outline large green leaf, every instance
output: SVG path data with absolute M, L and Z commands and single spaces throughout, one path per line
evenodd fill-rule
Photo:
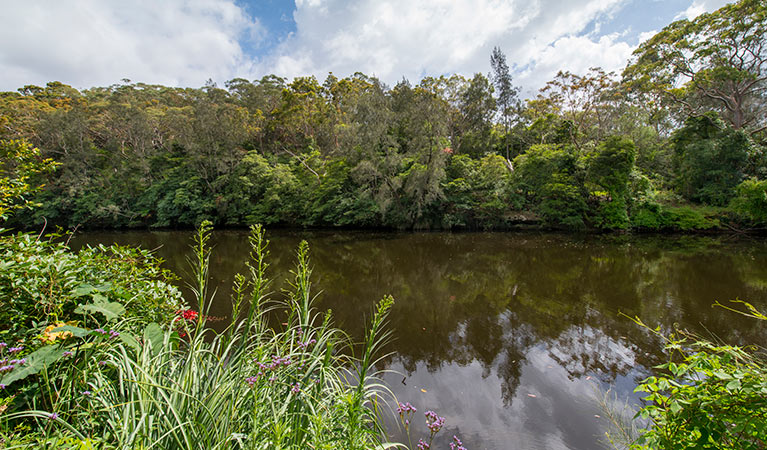
M 9 385 L 14 382 L 39 372 L 58 360 L 63 356 L 63 351 L 59 345 L 51 345 L 40 348 L 26 357 L 27 361 L 25 365 L 19 366 L 12 371 L 4 375 L 0 380 L 0 384 Z
M 121 303 L 101 301 L 78 306 L 75 310 L 75 313 L 81 314 L 86 312 L 103 314 L 108 321 L 116 319 L 125 313 L 126 310 Z

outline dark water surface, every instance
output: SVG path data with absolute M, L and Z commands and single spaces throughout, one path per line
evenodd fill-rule
M 767 333 L 763 324 L 711 306 L 713 302 L 741 298 L 767 310 L 767 240 L 759 238 L 680 236 L 582 236 L 530 233 L 434 233 L 302 232 L 270 231 L 271 277 L 281 282 L 292 268 L 296 246 L 302 238 L 310 242 L 315 292 L 322 291 L 316 307 L 333 310 L 337 324 L 359 340 L 374 302 L 390 293 L 396 300 L 389 324 L 396 339 L 388 348 L 395 354 L 385 359 L 386 368 L 398 373 L 385 377 L 398 400 L 412 402 L 419 410 L 413 424 L 413 442 L 426 435 L 422 412 L 432 409 L 448 420 L 432 448 L 447 449 L 452 434 L 458 434 L 468 449 L 598 449 L 605 430 L 604 414 L 596 401 L 596 391 L 611 388 L 622 399 L 636 402 L 635 385 L 648 374 L 648 368 L 664 362 L 657 340 L 618 312 L 641 317 L 647 324 L 669 330 L 677 325 L 729 343 L 764 343 Z M 72 245 L 121 243 L 156 249 L 171 270 L 183 273 L 191 232 L 93 232 L 75 237 Z M 245 231 L 215 232 L 211 272 L 220 292 L 210 314 L 224 316 L 229 312 L 228 292 L 234 272 L 242 271 L 249 250 Z

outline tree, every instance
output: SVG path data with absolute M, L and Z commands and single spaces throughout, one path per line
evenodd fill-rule
M 496 91 L 498 109 L 504 129 L 505 134 L 508 135 L 514 117 L 519 109 L 518 88 L 512 85 L 512 78 L 507 64 L 505 55 L 498 47 L 494 47 L 492 52 L 490 61 L 493 72 L 491 78 Z M 509 150 L 510 144 L 507 135 L 505 141 L 506 159 L 510 158 Z
M 13 211 L 19 209 L 31 206 L 32 204 L 29 199 L 30 195 L 42 188 L 42 185 L 34 183 L 31 178 L 36 175 L 51 172 L 57 165 L 50 159 L 44 159 L 40 157 L 40 151 L 23 140 L 0 140 L 0 220 L 6 220 Z
M 589 73 L 583 76 L 561 71 L 541 89 L 536 101 L 548 104 L 557 113 L 572 124 L 569 131 L 571 141 L 579 150 L 587 141 L 599 141 L 609 134 L 613 124 L 614 114 L 619 97 L 613 77 L 614 73 L 606 73 L 602 68 L 590 68 Z
M 674 150 L 674 166 L 677 184 L 682 194 L 689 200 L 722 206 L 726 205 L 734 194 L 734 189 L 744 178 L 743 170 L 751 150 L 752 143 L 747 134 L 740 130 L 734 130 L 727 126 L 712 113 L 688 119 L 682 129 L 676 131 L 671 139 Z
M 703 14 L 692 21 L 682 20 L 674 22 L 638 47 L 624 73 L 624 79 L 633 89 L 662 92 L 672 101 L 682 106 L 688 116 L 698 116 L 707 110 L 714 109 L 735 129 L 746 129 L 754 134 L 767 128 L 764 106 L 764 96 L 767 80 L 767 48 L 764 37 L 767 32 L 767 11 L 762 0 L 741 0 L 709 14 Z

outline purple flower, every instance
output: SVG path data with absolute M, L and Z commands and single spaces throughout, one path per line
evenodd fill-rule
M 86 391 L 82 391 L 81 394 L 84 396 L 91 396 L 92 394 L 92 392 L 88 390 L 84 390 Z
M 422 440 L 424 439 L 419 439 L 419 441 L 417 447 L 420 450 L 426 450 L 430 448 L 430 445 L 426 442 Z
M 251 387 L 255 386 L 254 385 L 258 379 L 258 377 L 256 376 L 250 376 L 252 377 L 247 377 L 245 380 L 248 384 Z
M 0 384 L 0 390 L 2 390 L 6 389 L 7 386 L 4 384 Z
M 456 436 L 454 434 L 453 439 L 453 443 L 452 441 L 449 445 L 451 450 L 467 450 L 463 445 L 461 440 Z
M 444 417 L 440 417 L 433 411 L 425 411 L 427 429 L 429 428 L 432 436 L 438 432 L 444 425 L 445 419 Z
M 63 354 L 64 357 L 69 357 L 73 356 L 74 353 L 71 351 L 64 351 Z
M 107 362 L 105 361 L 99 361 L 98 364 L 100 366 L 106 366 L 107 364 Z
M 7 347 L 7 343 L 4 342 L 0 342 L 0 350 L 2 350 L 6 348 Z
M 110 338 L 117 338 L 120 334 L 120 333 L 113 330 L 110 330 L 109 334 L 110 336 Z
M 8 349 L 8 352 L 12 354 L 13 353 L 17 353 L 23 350 L 25 348 L 22 346 L 18 346 L 20 347 L 12 347 Z
M 404 404 L 400 402 L 398 402 L 398 406 L 397 411 L 400 415 L 406 414 L 413 413 L 417 411 L 415 407 L 408 402 Z
M 59 418 L 58 414 L 54 412 L 49 414 L 48 417 L 49 420 L 54 420 Z
M 300 384 L 297 382 L 292 386 L 291 391 L 291 392 L 295 393 L 299 393 L 301 389 L 300 388 Z
M 15 368 L 15 366 L 13 365 L 7 365 L 3 366 L 0 366 L 0 373 L 2 373 L 9 372 Z
M 100 328 L 96 328 L 98 329 L 92 330 L 98 333 L 103 335 L 107 333 L 104 329 Z

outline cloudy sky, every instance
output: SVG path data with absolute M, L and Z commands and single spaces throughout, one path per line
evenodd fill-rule
M 235 77 L 255 79 L 271 73 L 286 77 L 314 75 L 322 82 L 330 71 L 341 78 L 359 71 L 393 84 L 404 77 L 415 82 L 428 75 L 489 73 L 489 54 L 495 45 L 505 52 L 516 83 L 528 94 L 541 86 L 560 69 L 580 73 L 595 65 L 619 72 L 638 43 L 677 18 L 689 18 L 725 5 L 726 0 L 181 0 L 0 0 L 5 19 L 0 31 L 0 90 L 14 90 L 22 86 L 56 80 L 81 88 L 112 85 L 123 79 L 176 86 L 200 87 L 208 78 L 220 83 Z

